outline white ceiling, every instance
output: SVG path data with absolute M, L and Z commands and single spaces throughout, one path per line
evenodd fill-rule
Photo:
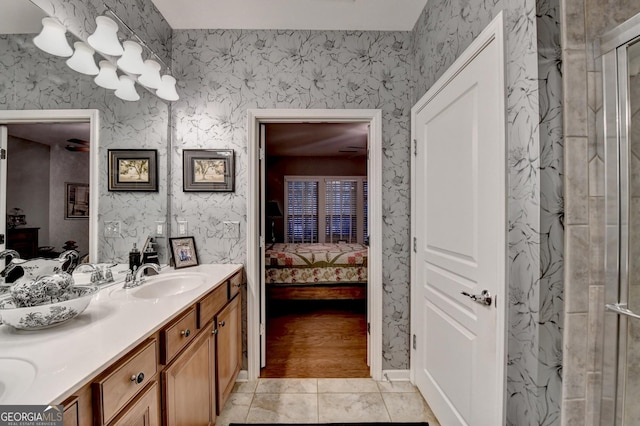
M 48 145 L 59 144 L 73 146 L 77 146 L 77 144 L 69 143 L 68 140 L 73 138 L 85 141 L 89 141 L 90 137 L 90 127 L 88 122 L 86 123 L 39 123 L 17 124 L 7 124 L 9 135 L 19 138 Z
M 428 0 L 179 0 L 152 0 L 173 29 L 290 29 L 313 30 L 362 30 L 407 31 L 411 30 Z
M 178 0 L 152 0 L 173 29 L 288 29 L 311 30 L 361 30 L 406 31 L 412 30 L 417 19 L 428 0 Z M 22 34 L 39 32 L 44 13 L 28 0 L 0 0 L 0 34 Z
M 0 0 L 0 34 L 29 34 L 41 32 L 41 19 L 47 15 L 42 10 L 27 0 Z

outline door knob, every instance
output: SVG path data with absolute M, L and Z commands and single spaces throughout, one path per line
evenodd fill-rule
M 482 290 L 481 294 L 477 295 L 478 294 L 471 294 L 465 291 L 463 291 L 460 293 L 470 298 L 474 301 L 481 304 L 488 306 L 492 305 L 492 298 L 490 292 L 487 290 Z

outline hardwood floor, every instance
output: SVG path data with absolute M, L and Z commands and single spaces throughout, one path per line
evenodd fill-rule
M 366 363 L 366 300 L 334 300 L 332 301 L 279 301 L 267 307 L 267 365 L 261 372 L 262 378 L 361 378 L 370 376 L 369 369 Z

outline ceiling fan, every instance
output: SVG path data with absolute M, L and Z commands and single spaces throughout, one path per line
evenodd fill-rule
M 67 142 L 71 143 L 76 145 L 67 145 L 65 148 L 66 150 L 74 152 L 89 152 L 90 150 L 90 142 L 75 138 L 72 138 L 67 140 Z

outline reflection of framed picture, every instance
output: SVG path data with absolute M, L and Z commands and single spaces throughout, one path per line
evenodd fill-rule
M 89 185 L 84 183 L 65 183 L 66 188 L 65 219 L 87 219 L 89 216 Z
M 157 159 L 157 151 L 148 149 L 136 150 L 123 149 L 123 150 L 108 150 L 109 162 L 109 180 L 108 191 L 137 191 L 158 192 Z
M 178 238 L 170 238 L 170 245 L 172 257 L 176 269 L 198 265 L 198 261 L 194 237 L 182 237 Z
M 183 150 L 183 189 L 185 192 L 192 191 L 209 191 L 230 192 L 234 191 L 235 174 L 234 169 L 234 150 L 202 149 L 200 150 Z

